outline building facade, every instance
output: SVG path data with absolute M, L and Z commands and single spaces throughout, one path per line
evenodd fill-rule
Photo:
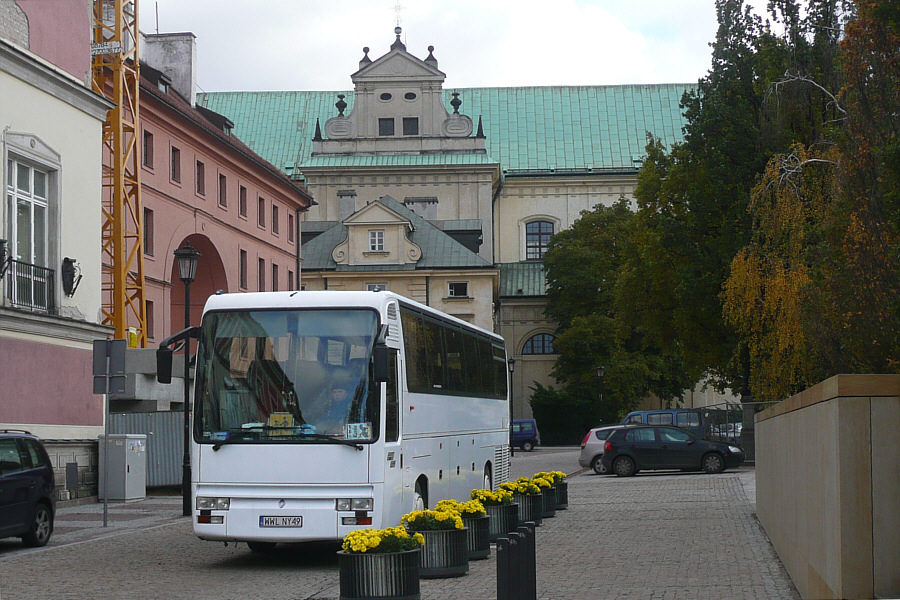
M 2 159 L 0 185 L 5 195 L 0 210 L 0 428 L 26 429 L 47 440 L 47 446 L 58 469 L 74 461 L 90 467 L 88 439 L 95 442 L 104 425 L 103 397 L 92 394 L 92 341 L 107 337 L 111 330 L 100 323 L 101 274 L 100 205 L 101 181 L 102 123 L 112 104 L 97 95 L 70 74 L 0 35 L 0 152 Z M 7 16 L 14 13 L 15 5 L 4 5 Z
M 317 238 L 381 197 L 389 197 L 489 262 L 497 279 L 475 291 L 475 323 L 488 323 L 506 339 L 508 352 L 513 361 L 513 412 L 516 417 L 531 417 L 529 400 L 534 382 L 552 386 L 554 324 L 543 315 L 546 298 L 542 259 L 552 234 L 571 226 L 584 211 L 632 197 L 649 132 L 668 145 L 681 141 L 684 118 L 678 103 L 690 84 L 445 89 L 433 46 L 422 60 L 406 50 L 398 32 L 388 52 L 373 61 L 367 47 L 351 79 L 353 90 L 335 92 L 227 92 L 203 94 L 197 102 L 230 117 L 237 133 L 254 149 L 296 180 L 304 180 L 320 205 L 305 215 L 303 282 L 318 289 L 338 278 L 348 288 L 365 289 L 375 282 L 456 315 L 467 308 L 442 302 L 441 294 L 423 296 L 422 282 L 410 284 L 411 274 L 426 272 L 409 257 L 404 268 L 379 269 L 376 255 L 352 264 L 312 262 L 311 243 L 319 254 L 328 243 L 333 251 L 345 238 L 334 235 L 326 242 Z M 460 270 L 440 284 L 431 279 L 432 289 L 470 277 Z

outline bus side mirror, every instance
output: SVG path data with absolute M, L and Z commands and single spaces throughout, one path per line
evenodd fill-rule
M 389 356 L 392 351 L 386 345 L 380 344 L 376 344 L 373 350 L 373 375 L 375 382 L 380 383 L 388 381 L 390 377 Z
M 173 349 L 166 347 L 161 347 L 156 350 L 157 370 L 157 379 L 158 383 L 165 384 L 171 383 L 172 375 Z

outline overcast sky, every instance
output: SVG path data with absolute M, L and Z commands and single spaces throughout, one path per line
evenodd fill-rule
M 717 29 L 713 0 L 511 0 L 400 0 L 399 18 L 408 52 L 424 60 L 431 44 L 440 69 L 447 75 L 444 87 L 644 84 L 648 83 L 692 83 L 706 74 L 710 65 L 710 45 Z M 363 46 L 369 46 L 372 60 L 389 51 L 398 14 L 396 0 L 240 0 L 140 0 L 140 30 L 151 33 L 160 33 L 191 31 L 198 37 L 198 84 L 203 91 L 293 90 L 352 90 L 350 74 L 357 70 Z

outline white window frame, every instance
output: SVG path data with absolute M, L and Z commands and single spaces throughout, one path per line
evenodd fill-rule
M 384 242 L 385 234 L 385 229 L 371 229 L 368 231 L 369 235 L 369 251 L 374 252 L 384 252 L 385 246 Z
M 469 291 L 469 281 L 452 281 L 448 283 L 448 298 L 470 298 Z M 455 286 L 464 286 L 464 294 L 454 294 Z

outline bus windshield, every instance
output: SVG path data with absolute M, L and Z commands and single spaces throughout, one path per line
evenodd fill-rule
M 379 406 L 378 386 L 371 380 L 368 365 L 378 329 L 377 313 L 369 309 L 293 309 L 208 312 L 203 318 L 197 359 L 194 434 L 197 442 L 214 444 L 214 448 L 231 443 L 322 443 L 371 442 L 378 438 Z

